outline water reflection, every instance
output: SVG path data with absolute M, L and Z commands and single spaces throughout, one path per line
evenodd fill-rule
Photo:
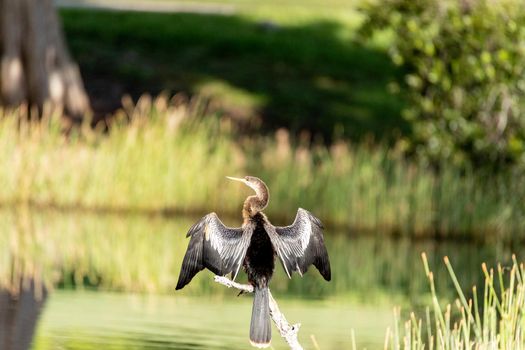
M 38 291 L 49 289 L 69 290 L 82 288 L 111 291 L 168 294 L 155 302 L 162 306 L 155 309 L 145 319 L 143 314 L 127 313 L 128 293 L 108 298 L 101 292 L 92 293 L 87 299 L 76 299 L 78 292 L 51 294 L 34 348 L 49 350 L 58 347 L 66 349 L 97 349 L 96 341 L 106 338 L 104 349 L 201 348 L 245 348 L 251 302 L 249 297 L 235 298 L 236 293 L 212 282 L 210 273 L 200 273 L 184 291 L 175 293 L 174 288 L 187 243 L 185 232 L 196 218 L 175 218 L 167 220 L 159 217 L 80 214 L 63 214 L 52 212 L 0 211 L 0 286 L 3 305 L 0 309 L 0 317 L 3 321 L 22 300 L 23 292 L 18 298 L 4 291 L 16 289 L 21 279 L 42 281 L 23 291 L 34 291 L 33 308 L 38 311 L 45 298 L 38 299 Z M 443 256 L 449 255 L 464 289 L 482 282 L 481 263 L 486 262 L 490 267 L 499 261 L 510 262 L 511 250 L 503 246 L 445 242 L 386 239 L 379 234 L 375 237 L 354 237 L 345 233 L 326 232 L 326 240 L 332 264 L 333 282 L 326 283 L 315 269 L 301 278 L 288 279 L 279 265 L 270 287 L 279 302 L 290 307 L 283 310 L 291 320 L 303 322 L 302 336 L 308 344 L 310 333 L 315 334 L 323 349 L 344 348 L 350 343 L 350 328 L 355 328 L 361 346 L 376 344 L 372 348 L 380 347 L 390 316 L 391 306 L 395 304 L 418 306 L 428 302 L 428 285 L 420 257 L 422 251 L 427 252 L 440 296 L 451 296 L 454 290 L 442 262 Z M 19 327 L 24 328 L 17 333 L 4 320 L 0 325 L 0 340 L 9 339 L 11 348 L 6 345 L 0 349 L 26 349 L 39 313 L 35 311 Z M 76 302 L 77 306 L 71 327 L 66 325 L 60 310 L 69 310 Z M 233 321 L 226 322 L 229 315 L 240 315 Z M 25 334 L 25 340 L 17 337 L 12 334 Z M 85 319 L 93 322 L 76 322 Z
M 47 292 L 44 286 L 33 279 L 20 282 L 15 289 L 0 289 L 0 349 L 5 350 L 27 350 L 31 344 L 39 315 L 47 297 Z

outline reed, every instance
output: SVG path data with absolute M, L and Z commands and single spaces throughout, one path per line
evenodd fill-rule
M 481 292 L 474 286 L 470 295 L 465 295 L 448 258 L 443 259 L 457 292 L 457 298 L 453 304 L 442 305 L 439 300 L 436 293 L 433 275 L 428 266 L 428 262 L 424 253 L 422 256 L 432 295 L 432 307 L 427 307 L 424 319 L 418 318 L 413 312 L 403 324 L 400 320 L 399 309 L 395 311 L 396 324 L 393 332 L 388 329 L 385 341 L 385 349 L 401 349 L 412 350 L 435 349 L 445 350 L 452 349 L 511 349 L 520 350 L 525 348 L 525 270 L 523 264 L 519 264 L 514 255 L 512 265 L 505 268 L 498 264 L 496 271 L 487 268 L 486 264 L 481 265 L 486 282 Z
M 298 206 L 304 207 L 316 213 L 327 225 L 352 228 L 356 231 L 377 231 L 417 237 L 428 236 L 455 237 L 507 241 L 524 239 L 522 228 L 525 221 L 525 208 L 522 204 L 525 196 L 524 177 L 518 170 L 509 170 L 509 174 L 482 174 L 475 169 L 460 169 L 444 163 L 439 174 L 418 159 L 407 160 L 398 148 L 385 145 L 335 143 L 331 146 L 309 145 L 294 139 L 284 130 L 278 130 L 275 136 L 240 137 L 230 123 L 217 116 L 204 117 L 199 103 L 180 104 L 161 96 L 154 99 L 144 96 L 135 104 L 126 99 L 123 110 L 117 112 L 107 131 L 84 126 L 64 135 L 58 116 L 51 113 L 38 122 L 27 121 L 21 110 L 0 112 L 0 198 L 2 205 L 25 204 L 108 211 L 161 212 L 199 212 L 217 211 L 222 214 L 238 214 L 241 204 L 248 192 L 239 186 L 228 186 L 224 176 L 251 174 L 263 178 L 270 187 L 271 201 L 267 211 L 278 224 L 292 220 Z

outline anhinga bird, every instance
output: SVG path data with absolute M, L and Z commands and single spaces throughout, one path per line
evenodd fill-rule
M 273 226 L 263 212 L 269 201 L 269 191 L 264 182 L 256 177 L 247 176 L 243 178 L 227 178 L 242 182 L 254 190 L 256 194 L 246 198 L 242 209 L 243 223 L 240 228 L 226 227 L 214 213 L 208 214 L 190 228 L 187 237 L 191 236 L 187 251 L 184 257 L 176 289 L 182 289 L 200 271 L 207 268 L 217 275 L 232 274 L 232 280 L 236 277 L 242 264 L 247 274 L 248 280 L 254 287 L 254 297 L 250 330 L 250 343 L 258 347 L 266 347 L 270 345 L 271 336 L 268 285 L 274 270 L 274 255 L 278 255 L 289 278 L 294 270 L 302 275 L 312 263 L 328 282 L 331 278 L 330 264 L 322 232 L 323 226 L 319 219 L 306 210 L 299 208 L 293 224 L 283 227 Z

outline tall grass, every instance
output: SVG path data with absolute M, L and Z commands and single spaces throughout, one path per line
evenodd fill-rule
M 39 122 L 27 122 L 20 111 L 0 112 L 0 202 L 5 205 L 17 203 L 31 203 L 36 205 L 121 211 L 194 212 L 216 211 L 220 214 L 237 214 L 248 190 L 225 180 L 226 175 L 254 175 L 266 180 L 271 192 L 271 201 L 267 211 L 277 223 L 290 222 L 299 206 L 308 208 L 328 224 L 366 230 L 417 236 L 431 235 L 471 237 L 482 240 L 502 239 L 513 240 L 522 239 L 525 220 L 523 201 L 525 194 L 524 177 L 520 174 L 480 174 L 474 169 L 466 171 L 444 164 L 438 174 L 426 164 L 414 160 L 406 160 L 400 150 L 383 145 L 349 145 L 341 141 L 329 147 L 321 145 L 309 146 L 300 141 L 292 140 L 286 131 L 280 129 L 274 137 L 263 136 L 244 138 L 236 136 L 230 123 L 216 116 L 203 117 L 197 103 L 178 104 L 163 97 L 153 99 L 145 95 L 135 105 L 126 99 L 124 109 L 115 116 L 107 131 L 82 127 L 66 135 L 61 129 L 58 119 L 50 115 Z
M 398 309 L 396 313 L 396 326 L 392 332 L 388 331 L 385 341 L 385 349 L 401 349 L 412 350 L 435 349 L 492 349 L 496 350 L 503 349 L 521 350 L 525 348 L 525 270 L 523 264 L 519 264 L 514 256 L 511 268 L 504 268 L 499 264 L 496 272 L 492 269 L 488 270 L 484 263 L 483 270 L 485 278 L 485 284 L 481 296 L 474 285 L 470 298 L 464 294 L 449 260 L 445 256 L 445 263 L 458 293 L 454 305 L 448 304 L 444 306 L 439 302 L 435 289 L 433 274 L 429 269 L 425 254 L 423 259 L 433 298 L 432 307 L 426 309 L 426 315 L 423 320 L 418 318 L 413 312 L 405 323 L 401 324 Z
M 175 208 L 180 211 L 191 210 L 203 210 L 211 207 L 233 209 L 225 199 L 231 193 L 223 192 L 224 176 L 233 173 L 239 173 L 239 163 L 227 133 L 215 132 L 222 127 L 210 119 L 203 128 L 191 121 L 181 122 L 191 113 L 186 106 L 166 106 L 167 99 L 161 98 L 154 101 L 145 96 L 130 110 L 124 110 L 119 113 L 107 132 L 92 130 L 86 126 L 65 135 L 60 129 L 59 121 L 53 116 L 48 116 L 41 122 L 25 122 L 19 119 L 16 112 L 3 114 L 0 129 L 0 147 L 3 151 L 1 161 L 4 168 L 0 177 L 0 183 L 3 189 L 0 199 L 3 203 L 29 203 L 70 207 L 99 208 L 110 210 L 161 210 Z

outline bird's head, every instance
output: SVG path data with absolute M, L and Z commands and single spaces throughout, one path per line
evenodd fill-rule
M 250 176 L 245 176 L 244 178 L 240 178 L 232 177 L 227 176 L 228 179 L 241 182 L 243 183 L 254 190 L 257 194 L 261 192 L 268 191 L 267 187 L 264 182 L 260 179 L 256 177 Z
M 257 196 L 252 196 L 248 197 L 245 203 L 245 207 L 253 214 L 256 212 L 261 211 L 267 206 L 269 199 L 269 192 L 268 188 L 264 182 L 260 179 L 256 177 L 250 176 L 246 176 L 242 178 L 231 177 L 227 176 L 228 179 L 241 182 L 254 190 Z

